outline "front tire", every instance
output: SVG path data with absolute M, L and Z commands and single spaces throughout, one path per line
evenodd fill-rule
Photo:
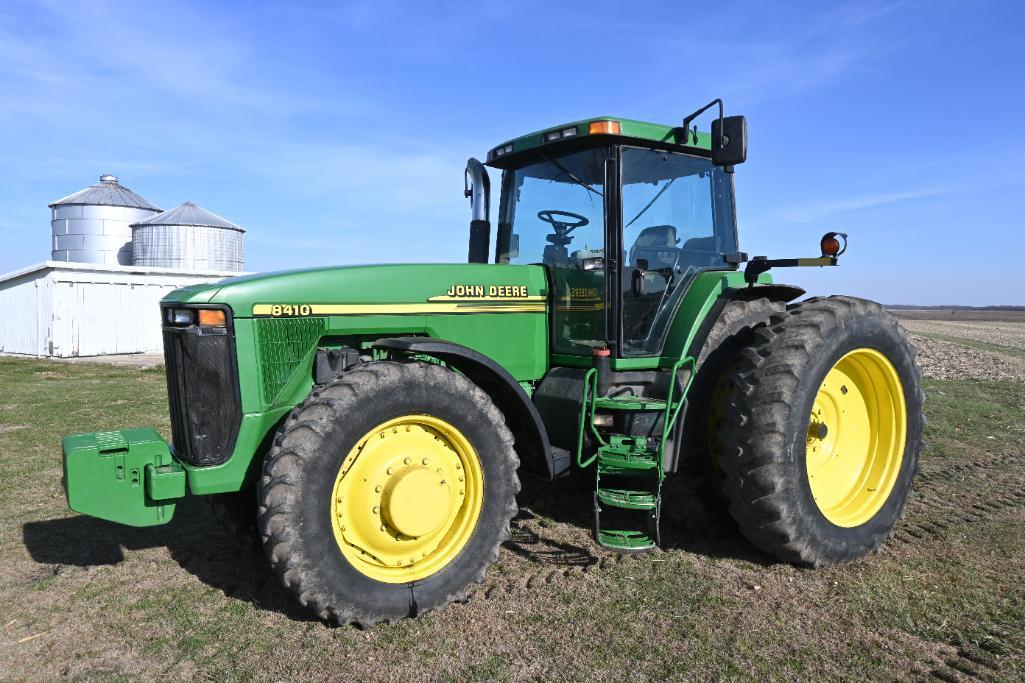
M 879 547 L 892 533 L 908 496 L 922 446 L 924 394 L 913 350 L 896 320 L 878 304 L 848 296 L 810 299 L 789 307 L 756 333 L 754 343 L 744 351 L 727 407 L 727 419 L 720 433 L 725 450 L 720 461 L 731 512 L 744 535 L 764 551 L 782 560 L 818 567 L 857 558 Z
M 325 621 L 366 625 L 418 615 L 464 598 L 473 584 L 483 581 L 487 568 L 498 559 L 499 547 L 508 537 L 519 485 L 513 439 L 498 409 L 481 389 L 461 375 L 435 364 L 375 362 L 344 374 L 341 378 L 312 393 L 287 419 L 265 461 L 259 488 L 259 526 L 268 558 L 279 578 L 307 608 Z

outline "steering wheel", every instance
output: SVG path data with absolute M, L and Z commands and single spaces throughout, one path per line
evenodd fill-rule
M 537 217 L 542 221 L 550 223 L 559 235 L 567 235 L 576 228 L 585 226 L 589 224 L 589 219 L 582 215 L 566 211 L 552 210 L 542 210 L 537 213 Z M 575 219 L 575 222 L 564 220 L 559 220 L 556 216 Z

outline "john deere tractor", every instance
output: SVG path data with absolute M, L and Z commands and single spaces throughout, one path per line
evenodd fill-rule
M 658 548 L 664 478 L 673 472 L 701 472 L 717 483 L 741 532 L 757 547 L 780 560 L 818 567 L 868 554 L 891 535 L 908 495 L 921 448 L 923 395 L 912 349 L 897 322 L 876 303 L 845 296 L 804 299 L 804 290 L 771 279 L 780 268 L 836 266 L 847 236 L 828 232 L 811 258 L 749 258 L 739 248 L 734 203 L 734 168 L 746 159 L 746 120 L 725 115 L 718 100 L 673 127 L 605 116 L 560 125 L 504 142 L 467 165 L 464 186 L 472 208 L 468 263 L 330 267 L 247 276 L 178 289 L 161 302 L 173 446 L 151 428 L 75 435 L 64 438 L 64 484 L 69 506 L 80 513 L 133 526 L 167 524 L 185 495 L 209 496 L 215 513 L 233 533 L 259 539 L 277 576 L 302 604 L 324 620 L 366 625 L 420 614 L 464 597 L 498 558 L 516 512 L 521 473 L 552 480 L 572 473 L 593 479 L 594 541 L 611 551 L 640 552 Z M 500 206 L 492 232 L 488 167 L 501 170 Z M 690 123 L 715 103 L 719 107 L 708 134 Z

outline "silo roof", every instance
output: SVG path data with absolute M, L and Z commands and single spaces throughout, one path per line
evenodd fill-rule
M 119 184 L 117 177 L 112 175 L 101 175 L 100 182 L 56 201 L 48 205 L 51 208 L 60 205 L 101 205 L 148 209 L 161 212 L 160 208 L 129 189 Z
M 131 227 L 159 225 L 178 226 L 194 226 L 230 229 L 244 232 L 243 228 L 220 217 L 191 202 L 187 201 L 175 208 L 153 216 L 132 225 Z

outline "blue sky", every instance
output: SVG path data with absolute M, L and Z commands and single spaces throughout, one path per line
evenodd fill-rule
M 749 160 L 736 174 L 742 249 L 772 256 L 816 255 L 819 234 L 837 229 L 851 233 L 851 248 L 839 269 L 780 271 L 776 276 L 819 293 L 850 293 L 890 303 L 1025 304 L 1018 259 L 1025 250 L 1025 78 L 1025 4 L 1015 2 L 887 1 L 839 3 L 517 2 L 162 3 L 102 1 L 8 2 L 0 12 L 0 273 L 49 258 L 49 202 L 114 173 L 129 187 L 166 209 L 189 199 L 245 227 L 248 271 L 328 264 L 465 260 L 468 213 L 460 179 L 466 158 L 518 134 L 600 113 L 670 123 L 719 95 L 729 111 L 749 117 Z

